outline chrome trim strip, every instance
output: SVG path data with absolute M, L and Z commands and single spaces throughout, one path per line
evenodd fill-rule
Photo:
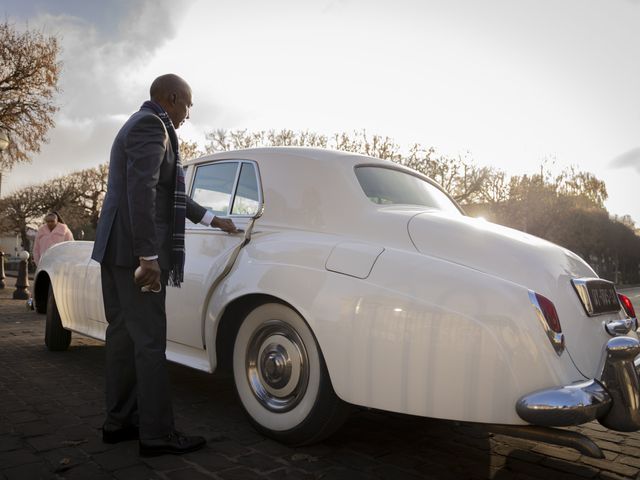
M 558 387 L 536 391 L 520 398 L 516 404 L 516 411 L 522 419 L 532 424 L 544 426 L 566 426 L 579 425 L 596 419 L 607 413 L 611 407 L 612 399 L 602 385 L 594 379 L 584 382 L 562 387 Z
M 536 312 L 538 318 L 557 355 L 560 356 L 563 352 L 565 348 L 564 339 L 564 334 L 555 332 L 552 330 L 548 324 L 541 307 L 536 297 L 535 292 L 529 290 L 528 293 L 530 301 Z
M 258 212 L 251 220 L 246 229 L 242 240 L 232 251 L 222 271 L 212 283 L 208 290 L 203 305 L 206 307 L 202 309 L 201 330 L 203 346 L 206 349 L 206 335 L 205 331 L 206 327 L 206 317 L 208 314 L 208 306 L 214 293 L 217 288 L 230 272 L 234 265 L 241 250 L 250 242 L 255 222 L 263 213 L 263 208 L 261 205 Z
M 234 183 L 233 192 L 229 211 L 229 215 L 231 218 L 246 217 L 252 218 L 257 214 L 234 214 L 232 213 L 237 196 L 237 190 L 239 185 L 239 181 L 243 166 L 248 165 L 252 167 L 255 174 L 256 180 L 258 187 L 258 198 L 257 202 L 259 206 L 258 211 L 263 204 L 262 187 L 261 180 L 258 167 L 255 161 L 246 160 L 242 160 L 238 169 L 236 179 Z
M 636 338 L 622 336 L 610 339 L 606 346 L 607 355 L 601 379 L 612 399 L 613 403 L 611 410 L 603 417 L 598 420 L 605 427 L 619 431 L 635 431 L 640 429 L 640 384 L 636 368 L 635 358 L 640 354 L 640 343 Z
M 579 279 L 572 279 L 571 282 L 574 288 L 580 299 L 582 304 L 586 312 L 590 317 L 593 313 L 593 308 L 587 289 L 586 284 L 589 279 L 585 278 L 581 278 Z
M 232 210 L 239 181 L 240 174 L 242 169 L 242 162 L 238 162 L 238 164 L 236 170 L 236 174 L 229 201 L 227 215 L 231 215 Z
M 614 312 L 594 313 L 593 305 L 586 285 L 591 281 L 595 281 L 607 283 L 613 285 L 613 282 L 599 278 L 588 278 L 575 278 L 570 280 L 581 301 L 586 313 L 590 317 L 610 314 Z M 615 292 L 615 285 L 614 290 Z

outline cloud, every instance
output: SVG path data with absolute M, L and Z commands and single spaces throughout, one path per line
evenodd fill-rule
M 613 159 L 610 163 L 611 166 L 617 168 L 624 167 L 628 167 L 635 168 L 640 174 L 640 147 L 637 147 L 626 152 L 620 155 Z
M 166 43 L 175 37 L 181 17 L 174 12 L 175 8 L 169 0 L 154 1 L 140 0 L 129 4 L 118 12 L 118 19 L 107 24 L 94 23 L 78 16 L 42 14 L 30 21 L 30 25 L 58 35 L 61 39 L 63 69 L 60 84 L 63 93 L 60 99 L 61 115 L 73 118 L 93 117 L 97 114 L 116 114 L 130 111 L 148 92 L 148 80 L 143 84 L 136 80 L 136 72 L 152 59 L 155 53 Z
M 99 117 L 89 120 L 72 121 L 65 119 L 59 121 L 50 142 L 42 146 L 41 154 L 30 164 L 21 164 L 3 176 L 2 194 L 8 193 L 15 188 L 38 183 L 79 170 L 96 166 L 109 160 L 111 144 L 116 133 L 124 121 L 122 117 L 114 116 L 108 117 Z
M 59 84 L 61 91 L 55 102 L 61 107 L 55 118 L 56 127 L 49 132 L 49 143 L 42 146 L 42 152 L 33 158 L 32 164 L 16 166 L 11 172 L 5 172 L 2 193 L 6 194 L 26 184 L 34 183 L 79 169 L 95 166 L 108 160 L 111 142 L 122 123 L 147 98 L 149 85 L 152 79 L 142 79 L 139 74 L 163 46 L 175 38 L 185 9 L 182 2 L 180 10 L 170 0 L 138 0 L 129 2 L 119 2 L 120 7 L 112 12 L 115 16 L 104 21 L 95 21 L 103 12 L 97 2 L 94 11 L 83 11 L 82 16 L 41 12 L 28 20 L 28 28 L 41 30 L 46 34 L 56 35 L 60 39 L 62 68 Z

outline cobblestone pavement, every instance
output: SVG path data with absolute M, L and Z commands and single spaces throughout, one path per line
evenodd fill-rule
M 0 291 L 0 479 L 159 479 L 181 480 L 220 479 L 418 479 L 512 479 L 640 478 L 640 434 L 611 433 L 594 423 L 580 429 L 596 441 L 606 454 L 606 460 L 586 458 L 573 450 L 490 434 L 478 427 L 463 426 L 456 423 L 363 410 L 355 411 L 343 428 L 323 443 L 305 448 L 289 448 L 256 434 L 245 418 L 235 395 L 231 378 L 223 374 L 210 375 L 170 363 L 176 421 L 181 430 L 206 436 L 208 443 L 207 449 L 180 457 L 167 456 L 145 459 L 138 457 L 136 441 L 109 446 L 101 442 L 100 428 L 103 417 L 103 374 L 104 350 L 101 343 L 75 335 L 69 351 L 60 353 L 48 352 L 43 344 L 44 316 L 26 311 L 24 301 L 11 300 L 13 279 L 9 279 L 8 288 Z

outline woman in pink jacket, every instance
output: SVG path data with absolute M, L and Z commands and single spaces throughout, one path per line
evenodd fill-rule
M 70 230 L 57 212 L 54 211 L 49 213 L 45 216 L 45 224 L 40 227 L 36 235 L 33 251 L 35 264 L 38 264 L 41 257 L 48 248 L 55 244 L 67 241 L 74 240 L 72 232 Z

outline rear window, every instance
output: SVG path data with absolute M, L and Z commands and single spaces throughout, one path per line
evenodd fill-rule
M 442 191 L 430 183 L 418 177 L 405 172 L 389 168 L 367 166 L 355 167 L 355 174 L 367 198 L 374 203 L 381 205 L 412 205 L 423 206 L 447 212 L 460 214 L 461 212 L 450 198 Z

